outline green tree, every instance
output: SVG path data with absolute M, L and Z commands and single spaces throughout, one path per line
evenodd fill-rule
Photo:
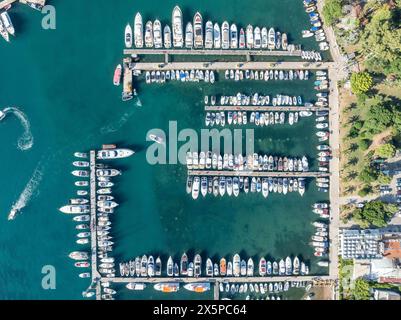
M 393 144 L 389 143 L 387 143 L 380 146 L 376 149 L 376 153 L 379 157 L 387 159 L 388 158 L 390 158 L 394 156 L 396 152 L 396 150 Z
M 392 178 L 389 176 L 382 173 L 380 173 L 377 180 L 378 180 L 379 183 L 382 184 L 386 185 L 391 183 Z
M 361 197 L 364 197 L 371 193 L 372 189 L 370 186 L 364 186 L 363 188 L 358 191 L 358 195 Z
M 352 214 L 354 221 L 358 223 L 362 228 L 367 228 L 372 226 L 377 227 L 385 227 L 389 219 L 391 219 L 394 214 L 398 209 L 396 205 L 392 204 L 385 203 L 381 201 L 371 201 L 366 204 L 362 209 L 356 209 Z
M 342 16 L 342 1 L 340 0 L 326 0 L 323 9 L 323 13 L 324 19 L 327 24 L 332 25 Z
M 358 176 L 359 180 L 364 183 L 369 184 L 373 182 L 378 178 L 378 174 L 376 170 L 373 168 L 369 166 L 365 166 L 360 172 Z
M 385 4 L 375 11 L 362 33 L 361 40 L 362 53 L 366 58 L 366 64 L 369 69 L 376 72 L 393 73 L 401 75 L 401 58 L 400 54 L 401 48 L 401 41 L 398 40 L 401 38 L 401 30 L 398 15 L 399 17 L 399 10 L 391 10 L 389 6 Z
M 361 94 L 365 93 L 370 90 L 373 84 L 373 80 L 369 73 L 365 72 L 360 72 L 358 73 L 353 73 L 351 76 L 351 89 L 353 93 L 357 94 Z
M 370 289 L 369 282 L 361 278 L 358 278 L 355 282 L 354 284 L 354 288 L 352 290 L 352 295 L 354 300 L 369 300 L 370 298 Z
M 366 151 L 369 147 L 371 143 L 371 140 L 367 139 L 361 139 L 358 141 L 358 145 L 359 147 L 362 151 Z

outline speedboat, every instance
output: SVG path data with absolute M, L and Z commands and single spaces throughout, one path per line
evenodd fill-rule
M 193 181 L 192 188 L 192 197 L 195 201 L 197 199 L 199 195 L 200 183 L 200 178 L 197 176 L 195 176 Z
M 131 24 L 127 24 L 125 30 L 125 44 L 126 48 L 131 48 L 132 46 L 132 29 L 130 25 Z
M 206 276 L 210 276 L 209 277 L 213 276 L 213 264 L 210 258 L 209 257 L 206 261 Z
M 135 151 L 128 149 L 124 148 L 120 148 L 118 149 L 110 149 L 102 150 L 98 151 L 97 155 L 97 159 L 106 160 L 115 159 L 126 158 L 131 156 L 136 153 L 135 152 Z
M 193 26 L 189 21 L 186 26 L 185 35 L 185 47 L 189 49 L 191 49 L 193 46 L 193 37 L 194 39 L 193 30 Z
M 259 275 L 261 276 L 265 276 L 267 271 L 266 266 L 266 261 L 264 257 L 262 257 L 259 262 Z
M 154 43 L 154 47 L 157 48 L 161 48 L 163 47 L 163 43 L 162 34 L 161 24 L 159 20 L 155 20 L 153 24 L 153 29 Z
M 294 275 L 298 275 L 300 271 L 300 261 L 298 257 L 295 257 L 293 261 L 293 273 Z
M 261 32 L 259 27 L 255 27 L 254 32 L 254 43 L 253 47 L 256 49 L 260 49 L 261 47 Z
M 240 270 L 241 272 L 240 265 L 240 256 L 237 254 L 235 254 L 233 258 L 233 275 L 236 277 L 240 276 Z
M 276 34 L 274 28 L 270 28 L 268 34 L 268 49 L 271 50 L 275 49 L 276 43 Z
M 244 49 L 246 46 L 245 32 L 243 28 L 240 29 L 239 38 L 239 47 L 240 49 Z
M 261 45 L 262 49 L 267 49 L 268 45 L 268 35 L 267 28 L 265 27 L 263 27 L 261 31 Z
M 190 291 L 198 293 L 203 293 L 210 290 L 210 283 L 191 283 L 184 285 L 184 288 Z
M 164 293 L 169 293 L 178 292 L 180 284 L 178 283 L 158 283 L 154 285 L 154 289 L 158 291 L 160 291 Z
M 240 265 L 240 272 L 241 276 L 246 276 L 247 274 L 247 264 L 245 260 L 241 260 Z
M 149 134 L 148 138 L 152 141 L 153 141 L 159 144 L 164 144 L 164 140 L 163 138 L 158 136 L 154 134 Z
M 246 46 L 248 49 L 252 49 L 254 45 L 254 36 L 253 27 L 252 25 L 248 25 L 246 29 Z
M 212 49 L 213 47 L 213 35 L 214 31 L 213 28 L 213 24 L 211 21 L 207 21 L 206 25 L 205 38 L 205 48 L 208 49 Z
M 287 50 L 288 48 L 288 41 L 287 34 L 285 33 L 283 33 L 281 37 L 282 44 L 281 45 L 283 50 Z
M 7 11 L 5 11 L 0 14 L 2 22 L 3 22 L 4 27 L 8 33 L 12 35 L 13 37 L 15 34 L 15 30 L 10 17 Z
M 122 68 L 121 64 L 118 64 L 115 70 L 113 79 L 113 83 L 115 86 L 119 86 L 121 81 Z
M 231 49 L 237 49 L 238 47 L 238 33 L 237 26 L 234 24 L 232 24 L 230 28 L 230 45 Z
M 196 12 L 196 13 L 193 20 L 194 30 L 194 48 L 197 49 L 203 48 L 203 20 L 201 14 L 198 12 Z
M 163 32 L 164 40 L 164 47 L 168 49 L 171 48 L 172 43 L 171 38 L 171 30 L 169 26 L 167 24 L 164 28 Z
M 149 277 L 153 277 L 155 275 L 154 260 L 153 256 L 149 256 L 147 264 L 147 274 Z
M 226 259 L 224 258 L 223 257 L 220 261 L 220 274 L 221 276 L 225 276 L 227 274 Z
M 148 21 L 146 24 L 145 29 L 145 46 L 148 48 L 152 48 L 154 45 L 153 25 L 152 21 Z
M 181 275 L 187 275 L 188 269 L 188 258 L 186 254 L 187 253 L 184 253 L 181 258 L 180 263 L 180 271 Z
M 121 175 L 121 172 L 119 170 L 113 169 L 97 169 L 96 172 L 97 177 L 112 177 L 116 176 Z
M 292 261 L 290 257 L 287 257 L 285 261 L 285 274 L 287 275 L 291 275 L 292 273 Z
M 80 216 L 76 216 L 72 219 L 76 222 L 86 222 L 90 220 L 90 216 L 88 215 L 78 215 Z
M 76 262 L 74 265 L 75 267 L 80 268 L 87 268 L 91 265 L 90 264 L 89 262 Z
M 69 255 L 70 258 L 74 260 L 87 260 L 89 259 L 89 255 L 88 252 L 78 251 L 74 251 L 76 252 L 71 252 Z
M 229 25 L 227 21 L 224 21 L 222 25 L 222 49 L 229 49 L 230 44 L 229 33 Z
M 194 275 L 195 277 L 199 277 L 201 274 L 201 268 L 202 260 L 200 255 L 198 253 L 196 256 L 195 254 L 194 263 Z
M 0 18 L 0 33 L 4 40 L 7 40 L 5 41 L 9 42 L 9 34 L 4 26 L 3 22 L 2 22 Z
M 161 276 L 162 268 L 162 263 L 160 257 L 157 257 L 155 264 L 155 275 L 157 276 Z
M 73 172 L 72 170 L 72 175 L 76 176 L 77 177 L 89 177 L 89 171 L 85 170 L 74 170 Z
M 254 272 L 254 264 L 252 258 L 249 258 L 247 264 L 247 270 L 246 275 L 250 277 L 253 276 Z
M 281 259 L 279 263 L 279 269 L 278 271 L 279 275 L 285 275 L 286 270 L 285 265 L 285 261 Z
M 221 36 L 220 27 L 218 23 L 215 23 L 213 29 L 214 47 L 216 49 L 220 49 L 221 45 Z
M 90 206 L 88 205 L 66 205 L 68 206 L 64 206 L 59 209 L 62 213 L 69 214 L 82 214 L 89 213 L 90 211 Z
M 140 48 L 142 48 L 144 43 L 143 36 L 143 22 L 141 14 L 138 12 L 135 17 L 134 26 L 134 35 L 135 47 Z
M 128 283 L 126 286 L 126 288 L 130 290 L 141 291 L 145 289 L 146 288 L 146 284 L 142 283 Z
M 179 47 L 179 48 L 183 47 L 184 42 L 183 35 L 183 25 L 182 12 L 178 5 L 173 10 L 172 16 L 173 36 L 173 46 L 175 47 Z

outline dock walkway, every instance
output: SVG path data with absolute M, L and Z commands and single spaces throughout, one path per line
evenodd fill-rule
M 188 176 L 210 176 L 239 177 L 279 177 L 312 178 L 325 177 L 329 177 L 330 175 L 329 173 L 319 172 L 283 172 L 261 171 L 229 171 L 197 170 L 188 170 Z
M 205 106 L 205 111 L 266 111 L 264 112 L 271 111 L 290 111 L 294 112 L 303 111 L 323 111 L 330 110 L 326 107 L 317 107 L 295 106 L 259 106 L 255 105 L 249 106 L 240 106 L 231 105 L 227 106 Z
M 232 69 L 235 70 L 271 70 L 269 69 L 278 70 L 326 70 L 334 66 L 334 63 L 330 62 L 308 62 L 304 61 L 292 62 L 261 62 L 259 61 L 241 62 L 235 61 L 237 62 L 171 62 L 167 63 L 153 62 L 139 62 L 134 64 L 133 68 L 134 70 L 149 71 L 154 71 L 158 70 L 162 71 L 175 70 L 204 70 L 223 71 Z
M 226 50 L 220 49 L 181 49 L 176 48 L 172 49 L 125 49 L 124 52 L 125 55 L 187 55 L 194 56 L 199 55 L 206 56 L 204 55 L 219 56 L 263 56 L 286 57 L 301 57 L 301 50 L 290 51 L 278 50 L 258 50 L 236 49 L 230 49 Z
M 96 151 L 92 150 L 90 153 L 90 219 L 91 241 L 91 255 L 92 283 L 96 283 L 101 277 L 97 269 L 97 236 L 96 223 L 97 225 L 96 218 L 96 185 Z M 100 298 L 100 291 L 98 288 L 96 291 L 96 299 L 99 300 Z

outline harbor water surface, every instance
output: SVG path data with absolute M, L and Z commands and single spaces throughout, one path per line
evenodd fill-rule
M 244 258 L 252 257 L 257 260 L 263 255 L 271 259 L 279 259 L 297 255 L 309 264 L 313 274 L 324 274 L 326 270 L 318 268 L 309 243 L 314 230 L 311 224 L 317 217 L 311 210 L 312 203 L 328 198 L 317 191 L 313 181 L 309 181 L 303 198 L 297 194 L 271 195 L 265 200 L 260 193 L 220 198 L 209 197 L 195 201 L 185 192 L 186 168 L 179 164 L 151 166 L 146 162 L 147 134 L 150 129 L 159 128 L 168 132 L 169 121 L 177 121 L 178 129 L 192 128 L 198 131 L 204 127 L 204 94 L 234 95 L 239 91 L 248 93 L 301 95 L 306 100 L 313 98 L 313 80 L 301 82 L 252 82 L 236 83 L 224 81 L 221 73 L 215 85 L 173 83 L 148 86 L 143 83 L 135 83 L 140 98 L 126 103 L 121 102 L 121 88 L 112 87 L 113 70 L 122 58 L 124 26 L 140 11 L 145 20 L 160 18 L 163 24 L 170 22 L 173 5 L 180 4 L 186 23 L 198 9 L 206 20 L 234 22 L 244 27 L 248 24 L 272 26 L 288 33 L 290 42 L 303 44 L 309 49 L 317 48 L 313 40 L 300 38 L 301 30 L 308 28 L 308 19 L 299 0 L 266 0 L 242 1 L 224 0 L 186 1 L 180 0 L 146 1 L 120 0 L 116 3 L 108 1 L 54 0 L 48 2 L 56 7 L 56 30 L 41 29 L 42 14 L 18 4 L 10 12 L 16 28 L 17 37 L 8 44 L 0 41 L 0 59 L 3 63 L 0 91 L 0 109 L 10 106 L 18 107 L 27 115 L 33 146 L 24 152 L 18 148 L 18 140 L 24 132 L 19 119 L 10 114 L 0 123 L 0 143 L 2 147 L 2 170 L 0 206 L 0 299 L 80 299 L 82 291 L 89 287 L 89 280 L 78 278 L 79 271 L 68 257 L 69 252 L 81 249 L 76 243 L 76 229 L 71 217 L 60 213 L 57 209 L 75 195 L 74 179 L 71 175 L 73 152 L 98 148 L 105 143 L 115 143 L 138 151 L 134 157 L 115 162 L 115 166 L 123 170 L 123 175 L 116 180 L 115 195 L 121 204 L 113 218 L 113 233 L 116 243 L 114 256 L 119 260 L 127 260 L 143 254 L 161 255 L 164 265 L 170 254 L 177 260 L 185 250 L 193 257 L 194 252 L 217 259 L 223 256 L 230 259 L 236 251 Z M 303 119 L 297 124 L 255 129 L 255 151 L 269 154 L 316 157 L 316 140 L 313 117 Z M 51 265 L 55 268 L 55 290 L 45 290 L 42 285 L 42 268 Z M 161 298 L 153 290 L 135 294 L 122 289 L 119 298 Z M 7 222 L 7 214 L 18 199 L 23 208 L 15 221 Z M 174 298 L 193 298 L 197 296 L 185 293 Z

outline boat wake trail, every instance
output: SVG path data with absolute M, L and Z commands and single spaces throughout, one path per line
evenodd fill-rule
M 29 150 L 33 145 L 34 140 L 30 129 L 30 123 L 25 113 L 20 110 L 19 109 L 14 107 L 10 107 L 3 110 L 4 114 L 12 113 L 19 119 L 24 129 L 24 133 L 23 134 L 18 140 L 18 148 L 23 151 Z
M 117 131 L 131 118 L 135 111 L 135 110 L 131 108 L 131 109 L 123 114 L 119 120 L 109 125 L 105 126 L 100 129 L 101 134 L 103 134 L 112 133 Z
M 12 207 L 12 209 L 8 217 L 9 220 L 13 220 L 16 214 L 21 211 L 25 207 L 26 207 L 29 202 L 35 194 L 36 191 L 43 177 L 44 168 L 41 162 L 40 162 L 33 172 L 33 174 L 20 195 L 18 199 Z

